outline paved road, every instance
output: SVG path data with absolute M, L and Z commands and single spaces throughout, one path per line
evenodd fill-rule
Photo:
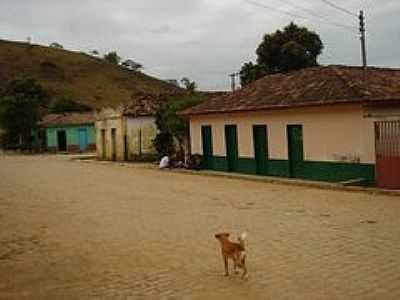
M 0 299 L 261 299 L 400 299 L 400 198 L 339 191 L 330 191 L 308 188 L 202 176 L 197 176 L 126 167 L 109 164 L 73 162 L 54 156 L 3 156 L 0 161 Z M 243 281 L 238 276 L 224 277 L 218 244 L 212 235 L 219 230 L 227 230 L 235 235 L 244 230 L 249 231 L 248 246 L 249 281 Z

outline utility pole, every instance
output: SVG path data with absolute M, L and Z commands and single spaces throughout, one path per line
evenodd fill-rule
M 365 19 L 363 10 L 361 10 L 360 13 L 359 17 L 360 25 L 360 31 L 361 37 L 360 35 L 361 45 L 362 59 L 363 67 L 366 71 L 367 67 L 367 58 L 366 49 L 365 26 Z
M 232 92 L 235 92 L 236 88 L 236 76 L 238 76 L 241 74 L 239 73 L 233 73 L 228 76 L 231 77 L 231 84 Z

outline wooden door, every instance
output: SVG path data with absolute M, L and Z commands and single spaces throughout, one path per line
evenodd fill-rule
M 111 156 L 111 157 L 114 162 L 116 159 L 116 151 L 117 153 L 116 144 L 116 128 L 112 128 L 111 131 L 111 151 L 112 149 Z
M 400 189 L 400 119 L 395 121 L 380 121 L 375 123 L 376 156 L 376 174 L 377 184 L 379 187 L 393 189 Z
M 203 155 L 202 168 L 207 169 L 213 169 L 213 153 L 212 134 L 212 130 L 211 126 L 202 126 L 201 130 L 202 136 L 202 145 Z
M 57 132 L 57 137 L 58 151 L 64 152 L 67 151 L 67 142 L 66 131 L 64 130 L 60 130 L 58 131 Z
M 86 128 L 82 128 L 80 129 L 79 130 L 79 143 L 80 151 L 85 151 L 87 149 L 88 143 L 88 133 Z
M 300 177 L 303 163 L 304 159 L 303 146 L 303 132 L 302 125 L 287 125 L 288 151 L 289 159 L 290 177 Z
M 102 159 L 106 159 L 106 131 L 105 129 L 101 129 L 101 143 L 102 155 Z
M 254 154 L 256 162 L 256 170 L 257 174 L 262 175 L 267 175 L 268 150 L 267 133 L 267 126 L 265 125 L 254 125 L 253 128 L 254 151 Z
M 235 125 L 226 125 L 225 128 L 226 153 L 227 157 L 228 169 L 229 172 L 232 172 L 237 171 L 238 167 L 237 168 L 238 162 L 238 145 L 237 130 L 237 126 Z

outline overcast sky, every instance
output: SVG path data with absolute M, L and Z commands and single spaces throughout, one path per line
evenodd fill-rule
M 328 5 L 321 0 L 254 0 L 255 2 L 293 14 L 290 16 L 279 11 L 250 4 L 247 0 L 49 0 L 0 0 L 0 38 L 21 41 L 30 36 L 33 43 L 48 45 L 52 42 L 59 42 L 67 49 L 83 51 L 98 50 L 103 54 L 114 49 L 124 58 L 130 58 L 144 64 L 146 73 L 162 79 L 179 79 L 186 76 L 196 81 L 201 90 L 217 90 L 228 89 L 230 84 L 228 74 L 239 70 L 243 63 L 255 59 L 255 50 L 265 33 L 274 31 L 286 25 L 292 20 L 319 33 L 325 45 L 323 54 L 318 61 L 322 64 L 345 64 L 356 65 L 360 64 L 360 43 L 357 29 L 358 19 Z M 399 67 L 400 29 L 400 0 L 329 0 L 357 15 L 360 9 L 365 9 L 367 17 L 367 40 L 369 65 Z M 345 29 L 328 24 L 329 21 L 354 27 L 354 29 Z

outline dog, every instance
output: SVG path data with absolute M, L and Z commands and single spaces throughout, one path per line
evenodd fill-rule
M 215 238 L 218 239 L 221 245 L 221 249 L 225 270 L 225 276 L 229 276 L 228 263 L 228 258 L 233 260 L 234 271 L 236 274 L 238 273 L 237 268 L 243 269 L 242 278 L 246 280 L 248 276 L 248 272 L 246 264 L 246 259 L 245 240 L 247 236 L 247 232 L 243 232 L 238 238 L 238 243 L 229 240 L 230 233 L 219 233 L 215 234 Z

